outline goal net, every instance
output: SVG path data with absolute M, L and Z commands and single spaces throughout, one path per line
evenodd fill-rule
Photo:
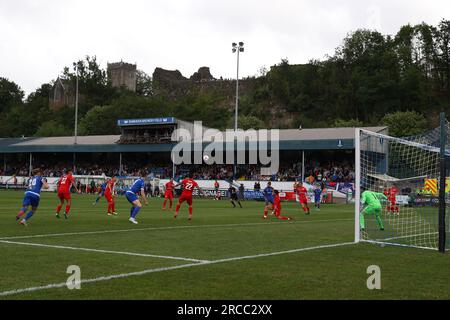
M 418 142 L 413 139 L 403 139 L 357 129 L 355 146 L 356 156 L 355 241 L 362 241 L 383 244 L 431 249 L 438 249 L 439 241 L 439 213 L 440 149 L 436 145 L 428 144 L 423 138 Z M 448 221 L 449 203 L 447 202 L 447 220 L 446 232 L 449 230 Z

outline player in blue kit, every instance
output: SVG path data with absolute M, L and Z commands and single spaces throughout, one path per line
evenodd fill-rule
M 263 194 L 265 199 L 265 203 L 264 214 L 263 218 L 266 219 L 267 219 L 269 210 L 274 210 L 274 199 L 273 192 L 274 190 L 272 186 L 271 187 L 271 182 L 269 181 L 266 188 L 263 190 Z
M 322 194 L 322 190 L 320 186 L 321 185 L 316 185 L 315 189 L 314 190 L 315 206 L 318 211 L 320 211 L 321 198 Z
M 99 201 L 105 194 L 105 192 L 109 179 L 107 180 L 101 185 L 101 189 L 96 200 L 93 203 L 93 205 L 96 205 Z
M 145 180 L 144 182 L 145 173 L 140 171 L 140 178 L 134 181 L 133 185 L 131 186 L 130 190 L 126 191 L 126 198 L 133 206 L 131 209 L 129 221 L 134 224 L 138 224 L 135 218 L 139 212 L 142 207 L 142 205 L 140 201 L 139 196 L 141 196 L 144 201 L 145 205 L 149 205 L 145 195 Z
M 26 213 L 26 217 L 19 222 L 21 225 L 26 226 L 28 221 L 36 212 L 39 205 L 40 199 L 40 193 L 42 188 L 47 189 L 49 188 L 48 184 L 45 178 L 42 178 L 42 169 L 34 169 L 33 172 L 33 177 L 29 181 L 29 185 L 25 193 L 21 210 L 20 210 L 18 215 L 16 217 L 16 221 L 20 220 Z M 31 205 L 31 209 L 27 214 L 27 210 Z

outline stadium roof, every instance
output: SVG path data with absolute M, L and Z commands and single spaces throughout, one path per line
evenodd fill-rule
M 83 153 L 102 152 L 106 153 L 131 152 L 170 152 L 175 144 L 174 143 L 162 144 L 118 144 L 121 135 L 104 135 L 100 136 L 80 136 L 77 140 L 77 144 L 74 144 L 74 137 L 44 137 L 40 138 L 36 137 L 26 138 L 0 138 L 0 153 Z M 280 130 L 280 150 L 350 150 L 354 149 L 354 128 L 324 128 L 322 129 L 292 129 Z M 386 133 L 387 127 L 368 127 L 364 130 L 382 133 Z
M 334 140 L 338 139 L 345 140 L 354 140 L 355 132 L 355 128 L 324 128 L 320 129 L 292 129 L 280 130 L 280 140 L 288 141 L 321 140 Z M 367 127 L 362 129 L 369 131 L 380 133 L 386 130 L 388 127 Z

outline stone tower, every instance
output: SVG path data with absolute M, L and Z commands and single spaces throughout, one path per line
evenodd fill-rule
M 113 87 L 118 87 L 116 88 L 124 87 L 129 90 L 135 92 L 136 90 L 136 74 L 137 68 L 136 64 L 132 64 L 126 63 L 121 61 L 117 63 L 108 63 L 107 68 L 107 72 L 109 81 L 111 81 Z

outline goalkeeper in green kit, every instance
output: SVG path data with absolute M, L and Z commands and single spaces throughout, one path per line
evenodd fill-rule
M 380 200 L 387 200 L 387 198 L 384 194 L 366 190 L 362 193 L 361 198 L 361 204 L 367 206 L 360 213 L 360 227 L 363 232 L 365 229 L 365 215 L 375 215 L 376 222 L 381 231 L 384 231 L 384 227 L 383 222 L 381 218 L 382 205 Z

